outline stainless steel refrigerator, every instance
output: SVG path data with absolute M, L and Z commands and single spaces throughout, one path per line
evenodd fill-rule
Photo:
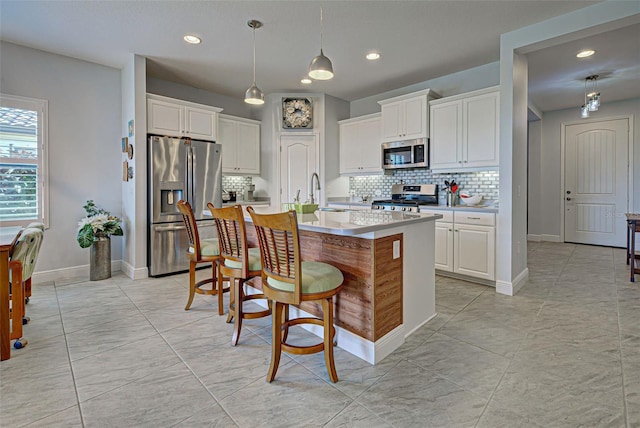
M 221 158 L 222 146 L 215 142 L 148 135 L 149 184 L 148 195 L 149 216 L 148 263 L 150 277 L 189 270 L 189 265 L 185 253 L 189 246 L 187 233 L 177 206 L 178 200 L 185 199 L 190 203 L 196 217 L 200 239 L 216 237 L 215 225 L 206 204 L 211 201 L 217 208 L 222 206 L 222 173 Z

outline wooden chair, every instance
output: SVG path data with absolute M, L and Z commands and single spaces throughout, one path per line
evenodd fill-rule
M 258 299 L 266 299 L 263 293 L 247 295 L 244 291 L 244 284 L 248 279 L 261 276 L 262 269 L 259 249 L 248 247 L 245 224 L 241 205 L 222 208 L 216 208 L 209 202 L 208 207 L 216 223 L 218 237 L 220 257 L 218 283 L 222 283 L 222 276 L 228 277 L 231 290 L 227 324 L 235 318 L 232 339 L 232 346 L 237 345 L 240 336 L 243 319 L 252 319 L 264 317 L 271 314 L 271 309 L 266 309 L 261 311 L 247 312 L 243 311 L 243 302 Z
M 30 298 L 32 294 L 32 288 L 31 275 L 27 280 L 23 281 L 25 282 L 24 297 L 25 295 L 25 303 L 29 303 Z M 27 229 L 32 228 L 40 229 L 44 234 L 45 227 L 44 223 L 40 222 L 33 222 L 29 224 L 28 223 Z M 39 247 L 38 247 L 38 253 L 39 251 Z
M 17 339 L 14 347 L 19 348 L 25 346 L 27 341 L 22 338 L 22 326 L 28 322 L 26 315 L 25 304 L 25 292 L 26 284 L 31 285 L 31 279 L 35 266 L 43 238 L 43 231 L 39 228 L 26 228 L 14 239 L 9 255 L 10 259 L 9 263 L 11 279 L 11 328 L 10 339 Z
M 323 351 L 328 374 L 332 382 L 337 382 L 338 378 L 335 367 L 333 352 L 335 329 L 333 325 L 333 298 L 340 290 L 344 279 L 340 270 L 328 263 L 305 261 L 301 261 L 300 246 L 296 213 L 292 211 L 277 214 L 257 215 L 251 206 L 248 209 L 256 229 L 262 262 L 262 290 L 266 297 L 272 301 L 272 351 L 271 362 L 267 377 L 268 383 L 274 379 L 278 368 L 282 351 L 294 354 L 310 354 Z M 323 342 L 309 346 L 296 346 L 287 342 L 288 327 L 307 323 L 323 326 L 324 331 Z M 289 305 L 297 305 L 306 301 L 320 301 L 324 318 L 305 317 L 289 320 Z
M 224 289 L 222 286 L 222 281 L 218 281 L 219 255 L 219 249 L 218 240 L 215 238 L 200 240 L 196 220 L 190 204 L 184 200 L 180 200 L 177 204 L 178 209 L 182 215 L 187 232 L 189 241 L 189 247 L 187 250 L 186 255 L 190 263 L 189 272 L 189 295 L 185 310 L 189 310 L 194 298 L 194 294 L 214 295 L 218 295 L 218 309 L 219 315 L 223 315 L 223 292 L 229 291 L 229 288 Z M 203 263 L 212 263 L 212 277 L 196 282 L 196 266 Z M 201 287 L 210 283 L 212 284 L 211 289 L 202 289 Z

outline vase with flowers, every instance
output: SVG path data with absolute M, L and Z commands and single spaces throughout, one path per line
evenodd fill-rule
M 110 235 L 119 236 L 123 236 L 122 224 L 122 220 L 109 212 L 96 206 L 93 200 L 88 200 L 84 206 L 87 216 L 80 220 L 78 224 L 77 241 L 81 248 L 86 248 L 91 247 L 90 262 L 90 278 L 92 281 L 106 279 L 111 277 L 111 256 L 110 252 L 111 248 L 110 239 Z

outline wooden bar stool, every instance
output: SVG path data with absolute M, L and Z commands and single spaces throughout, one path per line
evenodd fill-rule
M 635 250 L 636 234 L 640 232 L 640 214 L 636 213 L 627 213 L 625 214 L 627 221 L 627 236 L 626 263 L 630 265 L 630 281 L 635 283 L 635 274 L 640 274 L 640 267 L 637 260 L 640 259 L 640 254 L 636 255 Z
M 217 227 L 220 259 L 218 283 L 221 288 L 222 276 L 228 277 L 231 289 L 229 309 L 227 323 L 230 323 L 235 317 L 232 339 L 232 346 L 237 345 L 240 336 L 243 319 L 254 319 L 271 315 L 271 309 L 266 309 L 261 311 L 247 312 L 243 311 L 243 302 L 258 299 L 266 299 L 263 293 L 247 295 L 244 291 L 244 284 L 248 279 L 260 276 L 262 269 L 259 248 L 250 248 L 247 243 L 246 229 L 241 205 L 222 208 L 216 208 L 209 202 L 208 207 L 215 221 Z
M 330 264 L 319 262 L 301 261 L 300 246 L 296 213 L 292 211 L 277 214 L 259 215 L 254 212 L 253 207 L 247 208 L 256 229 L 262 262 L 262 290 L 266 297 L 272 301 L 272 351 L 271 362 L 267 377 L 268 383 L 274 379 L 278 368 L 282 351 L 294 354 L 311 354 L 324 351 L 325 362 L 330 380 L 334 382 L 338 382 L 333 353 L 335 330 L 333 323 L 333 297 L 340 291 L 344 279 L 340 270 Z M 288 327 L 301 324 L 315 324 L 323 327 L 323 342 L 308 346 L 297 346 L 286 342 Z M 306 301 L 320 301 L 324 318 L 304 317 L 289 320 L 288 313 L 289 305 L 297 305 Z
M 184 200 L 180 200 L 177 204 L 178 209 L 182 215 L 187 232 L 189 241 L 189 247 L 187 250 L 186 255 L 190 262 L 189 273 L 189 295 L 185 310 L 189 310 L 194 298 L 194 294 L 218 295 L 218 309 L 219 315 L 223 315 L 223 292 L 229 291 L 229 288 L 224 289 L 222 286 L 222 281 L 218 281 L 219 251 L 218 241 L 216 238 L 200 240 L 196 220 L 190 204 Z M 197 264 L 212 263 L 212 273 L 211 277 L 197 282 L 195 277 Z M 211 289 L 202 289 L 201 287 L 210 283 L 212 284 Z

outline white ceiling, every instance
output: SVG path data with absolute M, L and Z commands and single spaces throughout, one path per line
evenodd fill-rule
M 324 52 L 332 60 L 336 75 L 334 79 L 305 86 L 300 83 L 312 58 L 319 53 L 320 1 L 27 1 L 0 0 L 0 38 L 6 41 L 119 68 L 125 64 L 132 53 L 148 57 L 148 75 L 239 98 L 252 83 L 252 30 L 246 25 L 249 19 L 259 19 L 265 26 L 257 31 L 257 84 L 265 92 L 322 92 L 350 101 L 499 60 L 499 46 L 501 34 L 597 3 L 593 1 L 530 1 L 522 0 L 500 1 L 324 1 Z M 580 41 L 530 53 L 531 99 L 544 111 L 578 104 L 581 100 L 580 79 L 589 74 L 605 74 L 611 82 L 602 81 L 602 101 L 613 100 L 614 90 L 604 86 L 635 71 L 639 63 L 638 34 L 637 26 L 623 34 L 629 44 L 612 37 L 601 39 L 595 35 L 592 41 L 598 53 L 593 58 L 578 65 L 574 55 Z M 187 45 L 181 39 L 188 32 L 203 38 L 202 45 Z M 364 54 L 370 50 L 381 51 L 382 59 L 375 62 L 365 61 Z M 635 62 L 635 67 L 622 60 L 630 49 L 636 51 L 625 56 Z M 620 91 L 623 97 L 629 98 L 629 89 Z

